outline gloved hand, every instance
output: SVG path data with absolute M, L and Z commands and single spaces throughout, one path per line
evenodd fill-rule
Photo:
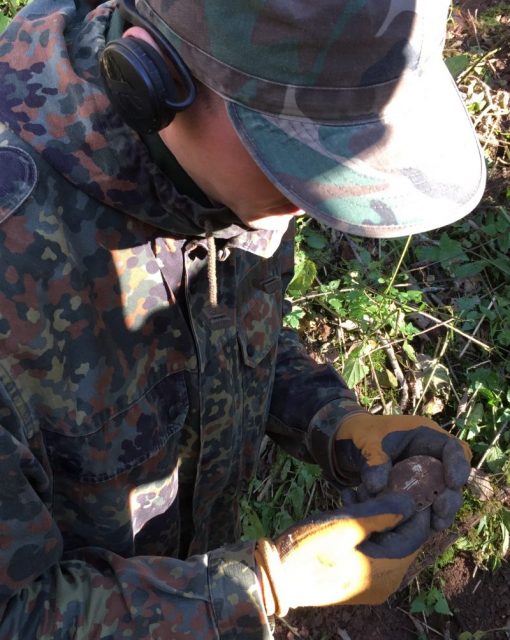
M 267 614 L 284 616 L 290 608 L 305 606 L 324 606 L 334 604 L 378 604 L 383 602 L 398 588 L 406 571 L 430 533 L 430 509 L 415 513 L 415 502 L 405 494 L 386 494 L 362 503 L 352 505 L 339 511 L 320 515 L 292 526 L 273 542 L 263 538 L 258 541 L 255 554 L 260 573 L 259 577 Z
M 462 503 L 462 487 L 468 479 L 470 468 L 471 452 L 467 444 L 450 435 L 431 419 L 417 416 L 387 416 L 356 413 L 347 416 L 341 423 L 336 433 L 333 455 L 335 468 L 340 477 L 354 483 L 361 482 L 360 493 L 362 497 L 376 494 L 385 488 L 392 463 L 416 455 L 429 455 L 442 461 L 446 489 L 438 495 L 432 506 L 431 527 L 437 531 L 449 527 Z

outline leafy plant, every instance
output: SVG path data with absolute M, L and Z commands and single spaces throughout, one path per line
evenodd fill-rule
M 510 509 L 503 504 L 500 500 L 496 498 L 482 503 L 470 497 L 465 508 L 465 512 L 482 514 L 478 524 L 469 530 L 467 534 L 456 541 L 455 546 L 456 551 L 466 551 L 472 554 L 478 564 L 492 570 L 496 570 L 507 555 L 510 549 Z
M 249 493 L 242 503 L 242 539 L 256 539 L 260 537 L 272 537 L 289 527 L 293 523 L 306 517 L 309 512 L 320 475 L 320 470 L 318 466 L 299 461 L 289 456 L 282 451 L 278 451 L 275 461 L 271 467 L 269 474 L 263 479 L 256 479 L 251 483 Z
M 463 632 L 458 635 L 457 640 L 482 640 L 486 638 L 495 638 L 494 634 L 498 632 L 506 632 L 507 637 L 510 630 L 510 626 L 506 626 L 484 630 L 478 630 L 474 632 L 466 631 Z
M 436 587 L 431 587 L 431 588 L 418 594 L 412 601 L 410 607 L 410 613 L 422 613 L 426 615 L 430 615 L 434 613 L 447 616 L 453 615 L 446 599 L 442 591 Z

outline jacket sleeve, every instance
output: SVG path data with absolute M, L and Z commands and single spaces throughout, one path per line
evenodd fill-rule
M 267 433 L 283 448 L 294 456 L 303 460 L 319 464 L 328 477 L 338 479 L 332 462 L 333 446 L 336 431 L 341 420 L 344 415 L 366 411 L 359 406 L 354 392 L 349 389 L 343 379 L 331 365 L 319 364 L 312 359 L 304 347 L 296 331 L 283 327 L 279 339 L 275 378 L 267 427 Z M 293 234 L 289 232 L 284 238 L 281 248 L 282 272 L 282 282 L 285 291 L 293 276 L 294 250 Z M 284 314 L 290 311 L 290 303 L 284 302 Z
M 185 561 L 162 557 L 144 557 L 124 558 L 100 548 L 83 548 L 64 554 L 61 534 L 51 514 L 51 474 L 45 460 L 44 447 L 40 435 L 26 436 L 19 427 L 21 423 L 12 408 L 0 402 L 0 451 L 1 471 L 0 494 L 0 640 L 55 640 L 73 637 L 77 640 L 193 638 L 199 640 L 245 638 L 251 640 L 268 640 L 272 637 L 261 600 L 255 572 L 252 543 L 227 546 L 204 555 L 191 557 Z

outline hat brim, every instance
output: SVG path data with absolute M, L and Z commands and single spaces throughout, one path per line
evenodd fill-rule
M 307 118 L 287 117 L 258 112 L 232 102 L 228 104 L 229 116 L 244 145 L 260 168 L 288 199 L 321 222 L 347 233 L 369 237 L 396 237 L 427 231 L 454 222 L 471 212 L 481 199 L 485 185 L 486 173 L 483 155 L 469 117 L 452 77 L 442 60 L 428 67 L 427 73 L 411 80 L 403 79 L 381 116 L 361 123 L 316 123 Z

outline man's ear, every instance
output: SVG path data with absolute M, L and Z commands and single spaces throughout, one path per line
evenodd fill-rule
M 159 52 L 163 58 L 163 54 L 161 50 L 154 39 L 144 28 L 136 26 L 131 26 L 123 32 L 122 37 L 131 37 L 136 38 L 143 41 L 152 46 L 155 50 Z

